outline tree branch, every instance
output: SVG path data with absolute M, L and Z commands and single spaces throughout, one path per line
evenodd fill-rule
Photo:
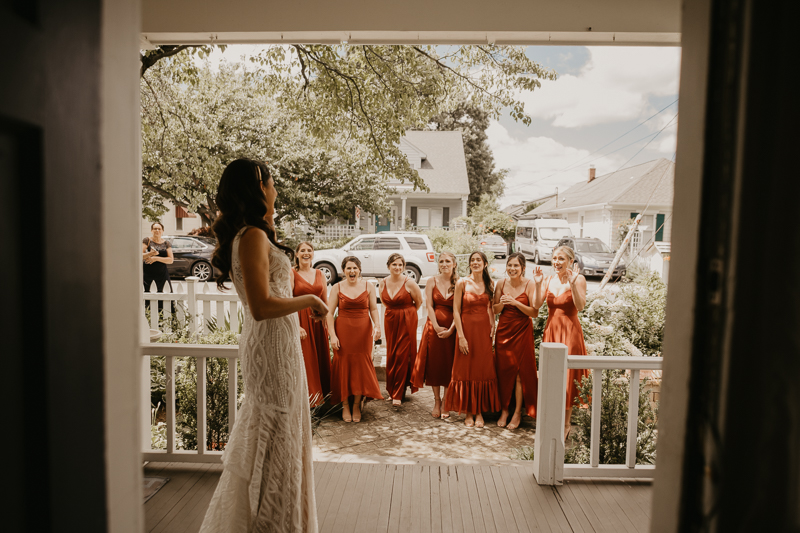
M 186 49 L 202 47 L 206 45 L 167 45 L 158 47 L 158 49 L 154 51 L 148 51 L 147 53 L 140 56 L 141 63 L 140 72 L 140 77 L 143 77 L 146 71 L 161 59 L 175 55 Z

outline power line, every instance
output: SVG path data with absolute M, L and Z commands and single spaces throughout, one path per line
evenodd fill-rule
M 586 164 L 616 152 L 649 137 L 650 135 L 646 136 L 620 148 L 589 161 L 584 162 L 585 159 L 599 152 L 610 145 L 629 134 L 674 105 L 680 100 L 677 99 L 672 102 L 621 135 L 597 149 L 593 152 L 587 155 L 582 157 L 576 161 L 549 175 L 533 181 L 512 186 L 508 189 L 515 189 L 526 186 L 559 174 L 568 170 L 575 168 L 579 165 Z
M 590 163 L 629 147 L 651 137 L 653 137 L 650 142 L 662 132 L 658 132 L 649 134 L 639 139 L 610 152 L 608 152 L 582 164 Z M 529 186 L 556 175 L 566 170 L 572 170 L 572 168 L 566 167 L 565 168 L 547 176 L 530 180 L 526 182 L 509 187 L 507 191 L 515 190 L 521 188 Z M 636 156 L 641 151 L 640 149 Z

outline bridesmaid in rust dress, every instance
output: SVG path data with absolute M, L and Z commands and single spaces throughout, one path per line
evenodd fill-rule
M 473 252 L 469 257 L 470 276 L 462 279 L 457 283 L 454 299 L 454 320 L 458 333 L 458 344 L 455 354 L 451 380 L 445 399 L 445 410 L 466 413 L 465 422 L 466 427 L 484 427 L 482 412 L 497 412 L 500 408 L 497 387 L 497 381 L 492 344 L 492 337 L 494 325 L 494 314 L 491 308 L 491 302 L 493 298 L 493 283 L 488 272 L 488 260 L 482 252 Z
M 416 332 L 418 323 L 417 312 L 422 303 L 422 294 L 417 284 L 402 274 L 406 267 L 404 257 L 398 253 L 394 253 L 389 256 L 387 263 L 391 276 L 380 281 L 380 289 L 381 301 L 385 308 L 384 323 L 387 355 L 386 368 L 386 388 L 395 406 L 400 406 L 405 395 L 406 388 L 410 387 L 413 394 L 417 389 L 411 383 L 411 376 L 414 366 L 417 350 Z
M 361 410 L 362 398 L 383 399 L 372 362 L 372 351 L 374 340 L 380 339 L 381 333 L 378 323 L 377 301 L 374 286 L 361 279 L 361 263 L 357 257 L 347 256 L 342 263 L 345 279 L 333 287 L 329 296 L 330 305 L 327 319 L 331 345 L 334 351 L 332 369 L 331 404 L 342 403 L 343 412 L 342 417 L 345 422 L 359 422 L 361 418 Z M 339 311 L 338 316 L 334 320 L 334 312 L 337 307 Z
M 515 411 L 508 425 L 508 429 L 516 429 L 521 424 L 522 408 L 524 403 L 528 416 L 535 417 L 538 388 L 538 379 L 535 356 L 535 349 L 532 318 L 538 316 L 538 309 L 532 306 L 535 301 L 535 284 L 524 276 L 526 261 L 523 255 L 519 252 L 509 255 L 505 269 L 509 278 L 500 282 L 495 293 L 493 309 L 495 314 L 500 314 L 495 337 L 496 368 L 500 401 L 502 412 L 497 424 L 500 428 L 506 426 L 509 413 L 509 405 L 513 396 L 515 403 Z
M 325 397 L 330 393 L 330 356 L 326 328 L 324 322 L 312 320 L 310 308 L 298 312 L 300 323 L 300 337 L 308 384 L 309 397 L 311 406 L 317 406 L 324 402 Z M 297 268 L 294 272 L 293 293 L 294 297 L 306 294 L 312 294 L 318 296 L 327 306 L 327 284 L 324 274 L 319 270 L 312 268 L 314 249 L 310 242 L 302 242 L 296 249 Z
M 563 343 L 567 346 L 569 355 L 587 355 L 582 329 L 577 315 L 585 307 L 587 286 L 584 276 L 580 275 L 574 262 L 574 252 L 570 247 L 560 246 L 555 249 L 552 256 L 552 265 L 556 273 L 546 279 L 544 293 L 541 286 L 544 279 L 541 269 L 537 267 L 534 276 L 536 286 L 536 300 L 533 305 L 538 309 L 546 299 L 548 306 L 548 316 L 543 335 L 543 342 Z M 573 369 L 568 371 L 564 436 L 566 441 L 569 432 L 571 415 L 575 400 L 579 397 L 576 382 L 580 383 L 583 377 L 588 375 L 588 369 Z
M 455 324 L 453 318 L 453 304 L 455 288 L 458 280 L 456 257 L 448 252 L 442 252 L 439 256 L 439 275 L 430 278 L 426 285 L 425 298 L 428 318 L 423 330 L 412 378 L 412 385 L 418 389 L 426 385 L 431 386 L 434 396 L 435 403 L 432 413 L 432 417 L 445 419 L 449 417 L 449 412 L 442 410 L 442 397 L 439 390 L 443 387 L 445 396 L 452 376 L 453 361 L 456 345 Z

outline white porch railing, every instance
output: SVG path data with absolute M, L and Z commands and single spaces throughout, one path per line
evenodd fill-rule
M 148 448 L 143 451 L 143 461 L 210 463 L 221 463 L 222 451 L 206 450 L 206 432 L 207 426 L 206 403 L 206 362 L 208 358 L 227 358 L 229 363 L 228 382 L 228 427 L 232 429 L 236 418 L 238 377 L 237 367 L 238 357 L 238 345 L 207 345 L 150 343 L 142 345 L 141 356 L 166 356 L 165 372 L 166 376 L 166 450 Z M 195 357 L 197 361 L 197 450 L 178 450 L 176 444 L 176 393 L 175 386 L 176 368 L 175 357 Z M 149 394 L 145 400 L 147 412 L 151 409 Z M 143 428 L 148 436 L 152 428 Z
M 210 358 L 228 358 L 228 418 L 229 428 L 233 428 L 237 410 L 238 372 L 231 370 L 237 368 L 238 356 L 238 345 L 147 343 L 141 346 L 142 357 L 165 356 L 166 398 L 165 412 L 166 418 L 166 449 L 152 449 L 148 443 L 143 452 L 143 460 L 204 463 L 221 461 L 222 451 L 206 450 L 207 415 L 206 402 L 206 361 Z M 235 291 L 226 294 L 202 292 L 201 283 L 198 278 L 187 278 L 185 287 L 176 284 L 177 293 L 143 293 L 143 297 L 150 302 L 151 310 L 157 310 L 157 301 L 172 301 L 182 304 L 177 306 L 180 319 L 188 320 L 193 333 L 202 334 L 207 332 L 207 320 L 215 316 L 220 326 L 225 315 L 224 303 L 228 302 L 230 310 L 230 326 L 232 331 L 238 331 L 238 309 L 241 304 Z M 192 357 L 197 359 L 197 450 L 181 450 L 176 447 L 176 361 L 178 357 Z M 422 305 L 418 313 L 418 339 L 427 317 L 426 306 Z M 147 382 L 147 393 L 143 399 L 145 412 L 149 412 L 152 407 L 149 393 L 150 387 Z M 386 339 L 383 325 L 384 307 L 379 303 L 378 308 L 382 339 Z M 151 328 L 158 329 L 158 313 L 151 312 Z M 147 426 L 142 428 L 145 435 L 151 435 L 150 421 L 148 417 Z M 371 283 L 377 286 L 379 280 L 367 279 Z M 184 305 L 190 316 L 185 316 Z
M 661 370 L 663 358 L 651 357 L 569 356 L 565 345 L 558 343 L 541 343 L 539 356 L 540 372 L 536 432 L 534 446 L 534 473 L 539 485 L 562 485 L 564 477 L 612 477 L 653 478 L 655 465 L 636 465 L 636 456 L 638 429 L 640 372 L 644 370 Z M 628 410 L 626 460 L 624 465 L 599 465 L 601 416 L 602 370 L 623 369 L 631 371 Z M 592 369 L 591 433 L 590 438 L 590 464 L 564 464 L 564 440 L 566 384 L 569 369 Z

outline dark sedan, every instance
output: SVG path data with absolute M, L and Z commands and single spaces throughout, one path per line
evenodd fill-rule
M 211 258 L 217 240 L 208 237 L 190 236 L 169 236 L 164 238 L 169 240 L 172 246 L 174 261 L 167 268 L 172 279 L 193 276 L 197 277 L 202 281 L 210 281 L 219 274 L 218 270 L 212 269 Z
M 557 246 L 567 245 L 575 251 L 575 258 L 581 273 L 586 276 L 604 276 L 608 271 L 610 266 L 613 261 L 616 252 L 610 248 L 602 241 L 596 238 L 586 238 L 571 237 L 567 238 L 563 238 L 558 242 Z M 613 272 L 612 276 L 624 276 L 626 273 L 626 264 L 621 260 Z

